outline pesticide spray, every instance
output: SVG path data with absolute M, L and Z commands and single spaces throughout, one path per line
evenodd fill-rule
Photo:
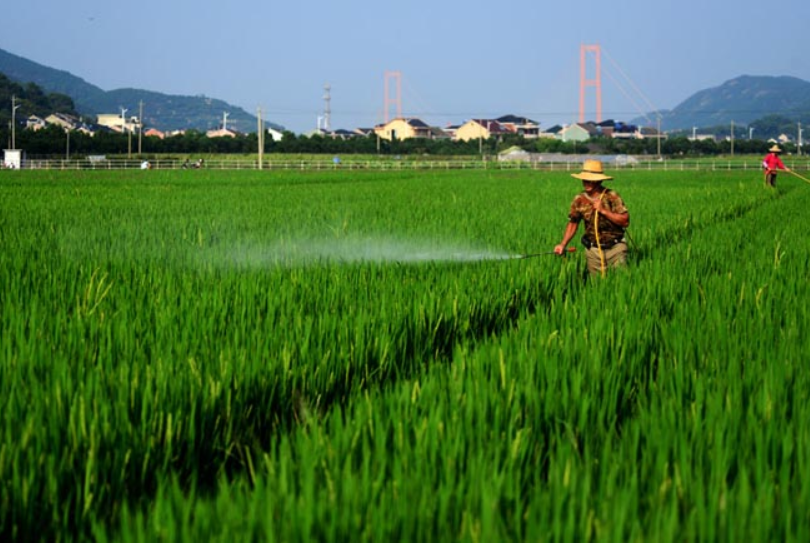
M 229 250 L 226 260 L 237 266 L 252 268 L 273 267 L 294 267 L 330 263 L 342 264 L 383 263 L 415 264 L 426 263 L 467 263 L 527 259 L 556 254 L 551 252 L 520 254 L 457 244 L 453 245 L 434 241 L 367 237 L 365 238 L 309 239 L 286 240 L 269 245 L 246 243 L 236 245 Z M 577 250 L 573 247 L 566 249 L 569 253 Z

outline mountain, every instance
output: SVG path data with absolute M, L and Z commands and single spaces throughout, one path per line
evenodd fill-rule
M 776 77 L 744 75 L 727 81 L 720 86 L 699 91 L 671 110 L 661 112 L 662 117 L 661 126 L 665 131 L 690 130 L 694 127 L 703 128 L 722 126 L 728 126 L 733 122 L 740 127 L 770 116 L 779 116 L 797 121 L 810 119 L 810 82 L 793 77 L 785 76 Z M 638 124 L 650 124 L 646 118 L 640 118 L 632 122 Z M 651 113 L 648 118 L 655 120 L 655 114 Z
M 195 129 L 203 131 L 221 127 L 223 112 L 228 112 L 227 122 L 228 128 L 247 133 L 257 131 L 257 118 L 241 108 L 217 99 L 201 96 L 169 95 L 157 92 L 137 89 L 122 89 L 106 91 L 68 72 L 47 67 L 0 49 L 0 71 L 11 80 L 21 84 L 35 83 L 47 92 L 67 95 L 73 99 L 77 111 L 84 115 L 93 116 L 100 114 L 120 113 L 122 108 L 127 109 L 127 116 L 138 116 L 140 101 L 144 103 L 143 116 L 145 126 L 162 130 Z M 265 122 L 266 126 L 282 130 L 280 125 Z

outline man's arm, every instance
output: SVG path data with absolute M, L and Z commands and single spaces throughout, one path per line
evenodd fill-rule
M 601 199 L 594 202 L 594 209 L 601 215 L 605 217 L 613 223 L 622 228 L 627 228 L 630 222 L 629 215 L 627 211 L 620 213 L 611 211 L 604 203 Z
M 554 252 L 559 255 L 563 255 L 568 244 L 575 235 L 577 231 L 578 227 L 578 222 L 569 221 L 566 226 L 563 238 L 560 244 L 556 245 L 554 248 Z

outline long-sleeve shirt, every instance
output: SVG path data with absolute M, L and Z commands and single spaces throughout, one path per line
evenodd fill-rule
M 770 153 L 766 155 L 763 161 L 763 166 L 766 170 L 771 171 L 779 169 L 784 170 L 785 166 L 779 156 L 775 153 Z

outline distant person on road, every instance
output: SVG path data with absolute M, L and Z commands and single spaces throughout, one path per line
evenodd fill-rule
M 765 180 L 765 185 L 768 187 L 775 187 L 778 170 L 789 172 L 791 171 L 784 164 L 779 156 L 783 152 L 777 145 L 773 145 L 768 151 L 768 153 L 763 160 L 763 165 Z
M 586 160 L 580 173 L 570 175 L 582 181 L 583 191 L 574 198 L 571 204 L 568 219 L 562 241 L 553 249 L 556 254 L 563 255 L 568 244 L 575 235 L 580 222 L 585 221 L 585 232 L 582 238 L 582 243 L 585 247 L 588 272 L 592 275 L 604 275 L 607 269 L 625 266 L 628 247 L 625 240 L 625 231 L 629 224 L 629 213 L 622 199 L 618 193 L 601 185 L 604 181 L 613 179 L 604 173 L 602 162 L 597 160 Z

